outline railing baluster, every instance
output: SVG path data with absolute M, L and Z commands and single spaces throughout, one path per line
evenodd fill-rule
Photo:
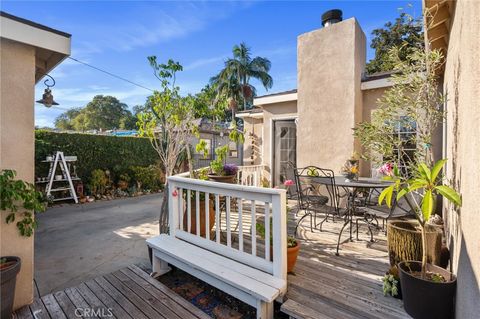
M 270 203 L 266 202 L 265 203 L 265 219 L 264 223 L 265 227 L 265 259 L 269 261 L 270 259 Z
M 196 226 L 196 235 L 200 236 L 201 233 L 200 228 L 200 192 L 198 191 L 196 191 Z
M 256 256 L 256 213 L 255 200 L 251 200 L 251 223 L 252 243 L 252 249 L 251 247 L 252 255 L 255 256 Z
M 219 243 L 220 243 L 220 206 L 219 194 L 215 194 L 215 207 L 216 225 L 216 242 Z
M 209 193 L 205 193 L 205 229 L 206 239 L 209 240 L 210 240 L 210 229 L 209 210 Z
M 239 249 L 242 253 L 243 251 L 243 215 L 243 203 L 242 198 L 238 198 L 238 214 L 239 232 L 239 236 L 238 234 L 239 240 Z
M 191 232 L 191 190 L 189 189 L 187 189 L 187 231 L 190 232 Z
M 227 236 L 227 246 L 230 247 L 231 247 L 231 231 L 230 210 L 231 198 L 230 196 L 226 196 L 226 218 Z
M 184 212 L 183 195 L 183 189 L 179 188 L 181 189 L 178 189 L 179 203 L 179 209 L 180 229 L 183 230 L 184 230 L 184 225 L 183 221 L 184 217 L 185 210 Z

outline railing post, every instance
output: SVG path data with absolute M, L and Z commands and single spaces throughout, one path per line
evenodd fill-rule
M 279 189 L 278 191 L 278 195 L 272 195 L 272 205 L 273 227 L 273 276 L 283 279 L 287 279 L 287 225 L 286 192 L 287 191 Z
M 169 212 L 169 232 L 170 236 L 175 236 L 175 233 L 179 226 L 179 199 L 180 193 L 176 186 L 176 183 L 169 180 L 168 183 L 168 198 L 169 204 L 168 202 Z

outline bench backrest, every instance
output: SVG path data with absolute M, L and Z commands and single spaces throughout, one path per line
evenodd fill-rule
M 169 227 L 170 235 L 226 257 L 271 274 L 282 279 L 286 279 L 287 239 L 286 192 L 283 190 L 208 181 L 188 178 L 184 175 L 168 177 L 169 207 Z

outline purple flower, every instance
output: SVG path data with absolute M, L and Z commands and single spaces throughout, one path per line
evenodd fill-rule
M 236 175 L 236 174 L 238 171 L 238 166 L 234 164 L 225 164 L 223 168 L 225 175 Z

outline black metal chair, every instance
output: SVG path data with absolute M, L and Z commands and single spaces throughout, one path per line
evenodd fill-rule
M 376 189 L 371 189 L 368 193 L 363 202 L 360 209 L 362 210 L 366 220 L 369 226 L 375 224 L 376 228 L 382 230 L 386 235 L 387 230 L 385 226 L 390 219 L 394 218 L 398 218 L 411 217 L 416 215 L 408 208 L 404 207 L 400 201 L 400 203 L 396 201 L 396 196 L 393 197 L 393 203 L 391 208 L 386 205 L 378 205 L 378 198 L 382 190 Z M 358 219 L 356 225 L 357 233 L 358 237 Z M 380 228 L 379 220 L 382 220 L 382 225 Z
M 324 169 L 314 166 L 303 167 L 294 169 L 297 198 L 298 200 L 298 209 L 305 212 L 298 222 L 295 228 L 295 234 L 296 236 L 298 227 L 305 217 L 310 217 L 310 228 L 313 233 L 314 224 L 316 229 L 319 224 L 322 232 L 322 226 L 331 214 L 333 218 L 339 215 L 339 207 L 338 202 L 339 198 L 337 188 L 335 184 L 334 174 L 332 170 Z M 317 213 L 323 213 L 324 217 L 322 221 L 317 224 Z

